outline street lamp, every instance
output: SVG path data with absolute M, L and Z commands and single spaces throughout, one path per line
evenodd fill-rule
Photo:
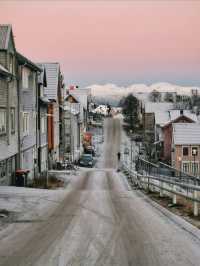
M 196 148 L 192 148 L 192 155 L 194 158 L 194 176 L 196 176 L 196 169 L 195 160 L 197 153 L 197 148 L 195 147 Z
M 179 175 L 181 178 L 181 160 L 182 160 L 181 156 L 178 156 L 179 168 Z
M 131 142 L 131 169 L 132 171 L 133 161 L 133 139 L 132 134 L 133 132 L 134 131 L 130 130 Z

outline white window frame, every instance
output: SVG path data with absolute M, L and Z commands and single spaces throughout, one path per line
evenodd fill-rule
M 6 108 L 2 107 L 0 107 L 0 135 L 2 135 L 6 134 L 7 129 L 7 125 L 6 112 Z
M 43 135 L 46 131 L 46 121 L 45 116 L 42 116 L 41 119 L 41 132 Z
M 7 167 L 6 160 L 2 160 L 4 161 L 0 161 L 0 179 L 3 178 L 5 178 L 7 174 Z
M 22 67 L 22 85 L 23 89 L 28 89 L 29 87 L 29 71 L 26 67 Z
M 186 173 L 188 173 L 189 175 L 190 171 L 190 163 L 192 162 L 188 161 L 182 161 L 182 167 L 181 167 L 183 172 Z M 188 171 L 184 170 L 184 164 L 187 164 L 188 166 Z
M 192 161 L 186 160 L 188 161 L 182 161 L 182 170 L 184 173 L 193 174 L 191 175 L 195 174 L 195 175 L 199 174 L 200 164 L 199 166 L 199 161 Z M 188 171 L 185 171 L 183 166 L 184 164 L 188 164 Z M 196 166 L 197 164 L 197 167 L 195 171 L 194 170 L 194 162 Z
M 191 156 L 194 157 L 194 155 L 192 155 L 192 151 L 194 147 L 195 148 L 197 149 L 197 155 L 196 153 L 195 157 L 198 156 L 199 152 L 199 150 L 198 146 L 191 146 Z
M 13 54 L 10 54 L 9 57 L 9 69 L 10 73 L 12 73 L 13 75 L 14 69 L 14 58 Z
M 29 129 L 30 117 L 30 113 L 27 112 L 23 112 L 23 135 L 25 136 L 29 135 Z
M 197 175 L 199 172 L 199 161 L 191 161 L 190 170 L 191 174 L 195 175 L 193 174 Z M 195 165 L 196 165 L 195 169 L 196 168 L 194 172 L 194 164 Z
M 15 108 L 13 107 L 11 107 L 10 112 L 10 119 L 11 133 L 15 133 L 15 129 L 16 125 L 15 120 L 16 119 L 15 112 Z M 12 119 L 12 115 L 13 113 L 13 117 Z M 12 120 L 13 118 L 13 122 Z

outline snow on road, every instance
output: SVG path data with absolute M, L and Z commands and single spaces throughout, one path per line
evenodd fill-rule
M 25 266 L 31 265 L 38 266 L 64 266 L 68 265 L 89 266 L 102 266 L 111 265 L 126 266 L 130 265 L 137 266 L 200 266 L 200 235 L 199 230 L 153 202 L 141 193 L 130 189 L 124 176 L 116 171 L 117 167 L 117 152 L 119 151 L 121 135 L 121 127 L 118 119 L 108 119 L 105 123 L 105 143 L 103 149 L 103 155 L 94 169 L 85 169 L 80 175 L 70 179 L 67 189 L 58 191 L 51 191 L 19 189 L 19 196 L 26 199 L 30 196 L 29 208 L 34 210 L 31 217 L 35 219 L 35 214 L 40 214 L 38 221 L 26 224 L 19 232 L 11 231 L 6 235 L 0 234 L 0 265 Z M 4 195 L 10 194 L 13 210 L 23 211 L 23 204 L 12 201 L 11 196 L 12 192 L 7 188 L 1 188 L 6 190 Z M 49 204 L 51 200 L 54 207 L 50 209 Z M 40 203 L 44 204 L 39 207 L 34 206 Z M 17 199 L 16 190 L 13 197 Z M 21 223 L 14 226 L 22 226 Z M 45 208 L 49 210 L 44 213 Z

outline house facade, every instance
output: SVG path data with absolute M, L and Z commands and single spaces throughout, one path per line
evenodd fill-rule
M 171 154 L 172 138 L 173 128 L 173 124 L 178 123 L 195 123 L 195 121 L 188 117 L 184 115 L 182 114 L 184 113 L 180 113 L 180 115 L 175 119 L 167 123 L 162 127 L 163 141 L 163 160 L 169 162 L 171 161 Z
M 38 144 L 37 148 L 38 156 L 38 173 L 40 177 L 44 177 L 47 175 L 48 167 L 48 135 L 47 126 L 48 128 L 47 122 L 48 108 L 48 104 L 50 103 L 48 99 L 45 95 L 44 91 L 47 86 L 46 73 L 46 71 L 43 65 L 36 64 L 38 65 L 38 66 L 41 70 L 41 72 L 38 78 L 38 140 L 37 144 Z
M 158 113 L 165 112 L 171 109 L 173 109 L 173 103 L 153 102 L 146 102 L 144 106 L 142 112 L 142 121 L 144 132 L 145 141 L 151 143 L 152 143 L 155 141 L 156 141 L 155 133 L 156 123 L 155 118 L 155 114 Z
M 60 151 L 59 153 L 60 145 L 60 139 L 61 133 L 60 135 L 61 126 L 60 122 L 61 116 L 61 107 L 63 103 L 63 78 L 61 74 L 60 67 L 59 63 L 39 63 L 45 68 L 46 74 L 47 86 L 44 90 L 44 96 L 48 99 L 50 103 L 48 105 L 47 123 L 48 139 L 48 164 L 50 169 L 56 166 L 56 164 L 60 159 Z
M 38 113 L 37 115 L 38 105 L 38 98 L 37 83 L 38 75 L 41 71 L 39 67 L 21 54 L 17 53 L 17 57 L 19 66 L 19 115 L 20 119 L 19 128 L 19 153 L 20 169 L 29 170 L 28 178 L 28 182 L 32 182 L 32 181 L 38 174 L 38 169 L 37 146 L 37 140 L 38 130 L 37 121 Z
M 173 128 L 172 149 L 172 166 L 184 172 L 195 176 L 199 176 L 200 174 L 200 125 L 196 123 L 176 123 L 178 124 L 173 124 Z
M 17 167 L 18 139 L 18 106 L 17 71 L 17 61 L 15 45 L 11 25 L 0 25 L 0 185 L 9 185 L 14 183 L 15 172 Z
M 71 95 L 69 93 L 65 100 L 63 105 L 62 126 L 63 124 L 62 131 L 62 148 L 61 146 L 63 160 L 68 160 L 72 162 L 77 161 L 78 161 L 79 158 L 82 151 L 81 148 L 82 147 L 81 142 L 81 127 L 80 114 L 81 104 Z

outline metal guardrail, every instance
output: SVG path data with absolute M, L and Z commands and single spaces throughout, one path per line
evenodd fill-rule
M 159 191 L 161 198 L 164 194 L 165 195 L 172 197 L 172 203 L 175 204 L 177 203 L 177 195 L 183 197 L 188 200 L 193 202 L 193 212 L 194 216 L 198 216 L 199 212 L 200 195 L 200 187 L 199 182 L 194 184 L 189 182 L 185 182 L 185 180 L 178 177 L 161 175 L 153 175 L 148 173 L 147 171 L 143 170 L 143 173 L 133 170 L 130 169 L 125 163 L 126 162 L 122 162 L 122 170 L 127 176 L 130 183 L 135 186 L 148 191 Z M 157 167 L 159 166 L 155 165 L 153 165 Z
M 140 173 L 144 173 L 144 171 L 150 175 L 159 176 L 163 176 L 166 178 L 170 179 L 177 180 L 177 182 L 180 182 L 193 185 L 197 185 L 200 186 L 200 181 L 199 177 L 196 177 L 188 173 L 181 171 L 170 166 L 160 162 L 159 165 L 154 164 L 145 160 L 139 157 L 136 163 L 136 170 Z

